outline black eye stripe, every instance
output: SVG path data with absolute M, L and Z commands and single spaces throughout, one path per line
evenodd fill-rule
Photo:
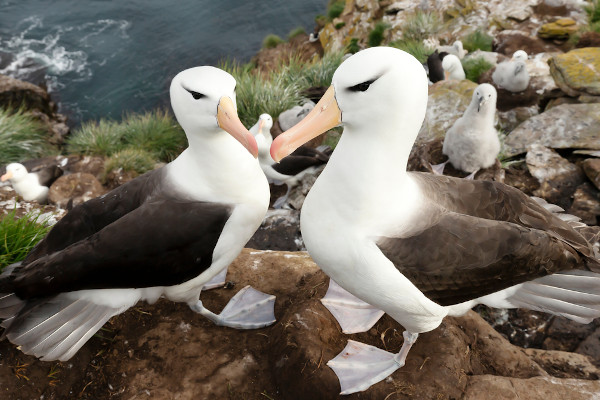
M 197 100 L 202 98 L 207 97 L 204 94 L 184 88 L 187 91 L 193 96 L 193 98 Z
M 366 81 L 350 87 L 347 89 L 353 92 L 364 92 L 369 89 L 370 85 L 376 80 L 374 79 L 372 80 Z

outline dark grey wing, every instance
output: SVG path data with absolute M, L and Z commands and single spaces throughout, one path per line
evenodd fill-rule
M 449 211 L 495 221 L 506 221 L 525 227 L 545 231 L 566 242 L 582 254 L 588 256 L 593 256 L 593 250 L 587 240 L 568 223 L 562 220 L 516 188 L 498 182 L 475 180 L 468 180 L 425 173 L 411 173 L 420 187 L 423 193 L 436 204 Z
M 298 156 L 290 155 L 283 159 L 278 163 L 273 164 L 272 167 L 274 170 L 284 175 L 293 176 L 309 168 L 314 166 L 318 166 L 324 164 L 324 162 L 316 158 L 312 157 L 302 156 Z
M 568 244 L 545 231 L 524 227 L 510 222 L 494 221 L 452 213 L 446 213 L 440 217 L 427 228 L 418 233 L 406 238 L 381 237 L 376 243 L 387 258 L 391 260 L 401 273 L 405 276 L 429 298 L 441 305 L 451 305 L 474 299 L 526 281 L 564 270 L 570 270 L 584 266 L 579 253 Z
M 146 203 L 95 233 L 57 252 L 40 257 L 26 265 L 17 267 L 9 277 L 0 281 L 0 293 L 15 293 L 22 299 L 50 296 L 62 292 L 86 289 L 117 288 L 137 288 L 180 284 L 199 275 L 211 265 L 213 250 L 230 215 L 233 206 L 216 203 L 204 203 L 167 200 L 160 200 Z
M 97 232 L 137 208 L 153 194 L 159 186 L 163 173 L 163 168 L 144 174 L 100 197 L 92 199 L 75 207 L 53 227 L 51 231 L 32 250 L 23 261 L 24 266 L 43 256 L 62 250 L 68 246 L 84 239 Z
M 37 175 L 39 184 L 45 186 L 50 187 L 55 180 L 62 176 L 64 172 L 59 166 L 55 165 L 50 166 L 46 167 L 39 170 L 32 170 Z

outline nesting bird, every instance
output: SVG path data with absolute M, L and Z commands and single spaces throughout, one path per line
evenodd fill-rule
M 578 322 L 587 323 L 600 316 L 600 262 L 596 251 L 600 229 L 577 222 L 575 217 L 555 214 L 558 207 L 529 197 L 517 189 L 498 182 L 467 180 L 406 170 L 411 150 L 425 116 L 428 97 L 427 77 L 421 64 L 410 54 L 390 47 L 374 47 L 359 52 L 340 65 L 334 74 L 331 86 L 310 114 L 296 126 L 278 136 L 271 146 L 273 160 L 280 160 L 302 143 L 339 124 L 343 124 L 344 132 L 328 164 L 311 189 L 301 210 L 301 231 L 308 252 L 323 271 L 341 287 L 333 288 L 346 310 L 338 320 L 342 328 L 349 324 L 366 332 L 373 324 L 373 314 L 362 320 L 364 303 L 386 313 L 405 328 L 403 347 L 395 354 L 351 340 L 341 353 L 327 363 L 339 377 L 342 395 L 361 391 L 382 380 L 402 366 L 419 334 L 437 328 L 445 316 L 461 315 L 477 304 L 503 308 L 527 308 L 563 316 Z M 481 90 L 473 107 L 482 107 L 478 97 L 493 93 Z M 355 306 L 354 296 L 364 302 Z
M 180 72 L 172 81 L 170 88 L 171 103 L 176 117 L 186 134 L 190 145 L 179 157 L 162 168 L 146 173 L 102 196 L 88 201 L 72 209 L 21 262 L 7 267 L 0 277 L 0 316 L 5 337 L 26 353 L 47 360 L 69 360 L 108 319 L 144 300 L 152 303 L 162 296 L 173 301 L 184 302 L 193 310 L 219 325 L 248 329 L 266 326 L 274 322 L 274 298 L 246 286 L 238 292 L 219 315 L 207 310 L 198 299 L 204 286 L 233 261 L 262 222 L 269 204 L 269 187 L 256 158 L 258 151 L 255 140 L 238 119 L 235 106 L 235 79 L 227 73 L 214 67 L 197 67 Z
M 514 93 L 521 92 L 528 88 L 530 79 L 526 64 L 527 57 L 527 53 L 522 50 L 518 50 L 512 56 L 511 60 L 500 63 L 497 65 L 492 75 L 493 82 L 499 87 Z
M 443 154 L 448 155 L 448 161 L 456 168 L 472 174 L 467 178 L 473 178 L 478 170 L 492 166 L 495 162 L 500 149 L 500 143 L 497 132 L 494 126 L 494 117 L 496 108 L 497 92 L 492 85 L 484 83 L 480 85 L 474 90 L 471 102 L 464 113 L 452 126 L 446 133 L 443 145 Z
M 442 65 L 442 59 L 444 58 L 436 49 L 434 53 L 430 54 L 427 59 L 428 74 L 429 80 L 433 83 L 440 81 L 445 79 L 444 69 Z
M 301 146 L 291 155 L 280 163 L 276 163 L 272 158 L 270 154 L 270 147 L 273 141 L 270 131 L 273 124 L 272 117 L 268 114 L 261 114 L 256 124 L 250 128 L 250 132 L 254 135 L 258 148 L 258 157 L 261 168 L 269 182 L 279 185 L 284 183 L 287 187 L 286 194 L 277 199 L 274 203 L 274 208 L 281 208 L 287 200 L 291 189 L 298 184 L 303 177 L 308 174 L 314 173 L 316 168 L 326 163 L 329 159 L 329 152 L 328 148 L 321 148 L 315 149 L 305 146 Z
M 0 180 L 3 182 L 8 180 L 17 194 L 27 201 L 35 201 L 41 204 L 46 203 L 50 184 L 57 177 L 56 170 L 59 168 L 54 166 L 50 169 L 45 169 L 38 172 L 28 172 L 25 166 L 19 163 L 12 163 L 7 165 L 5 174 L 0 177 Z
M 448 54 L 443 58 L 442 62 L 442 66 L 444 70 L 446 79 L 463 80 L 466 78 L 465 73 L 460 60 L 458 57 L 452 54 Z

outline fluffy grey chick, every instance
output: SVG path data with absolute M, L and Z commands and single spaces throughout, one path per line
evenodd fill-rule
M 493 165 L 500 150 L 500 144 L 494 124 L 494 117 L 496 108 L 497 92 L 492 85 L 485 83 L 478 86 L 475 90 L 470 104 L 463 115 L 453 125 L 447 132 L 443 145 L 443 153 L 449 157 L 449 161 L 456 168 L 474 174 L 480 169 L 487 168 Z
M 527 60 L 527 53 L 521 50 L 517 50 L 513 55 L 510 61 L 499 63 L 492 75 L 493 82 L 499 87 L 507 90 L 511 92 L 519 92 L 524 91 L 528 87 L 530 79 L 525 61 Z

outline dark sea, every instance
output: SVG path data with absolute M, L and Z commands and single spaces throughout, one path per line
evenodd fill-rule
M 169 104 L 168 89 L 172 77 L 181 70 L 198 65 L 217 65 L 219 61 L 228 58 L 247 63 L 258 51 L 265 36 L 273 33 L 285 38 L 295 27 L 302 27 L 308 32 L 312 32 L 316 15 L 325 13 L 327 0 L 85 0 L 0 0 L 0 73 L 47 86 L 53 98 L 59 105 L 59 111 L 69 117 L 70 126 L 83 121 L 105 117 L 120 119 L 124 112 L 140 112 Z

